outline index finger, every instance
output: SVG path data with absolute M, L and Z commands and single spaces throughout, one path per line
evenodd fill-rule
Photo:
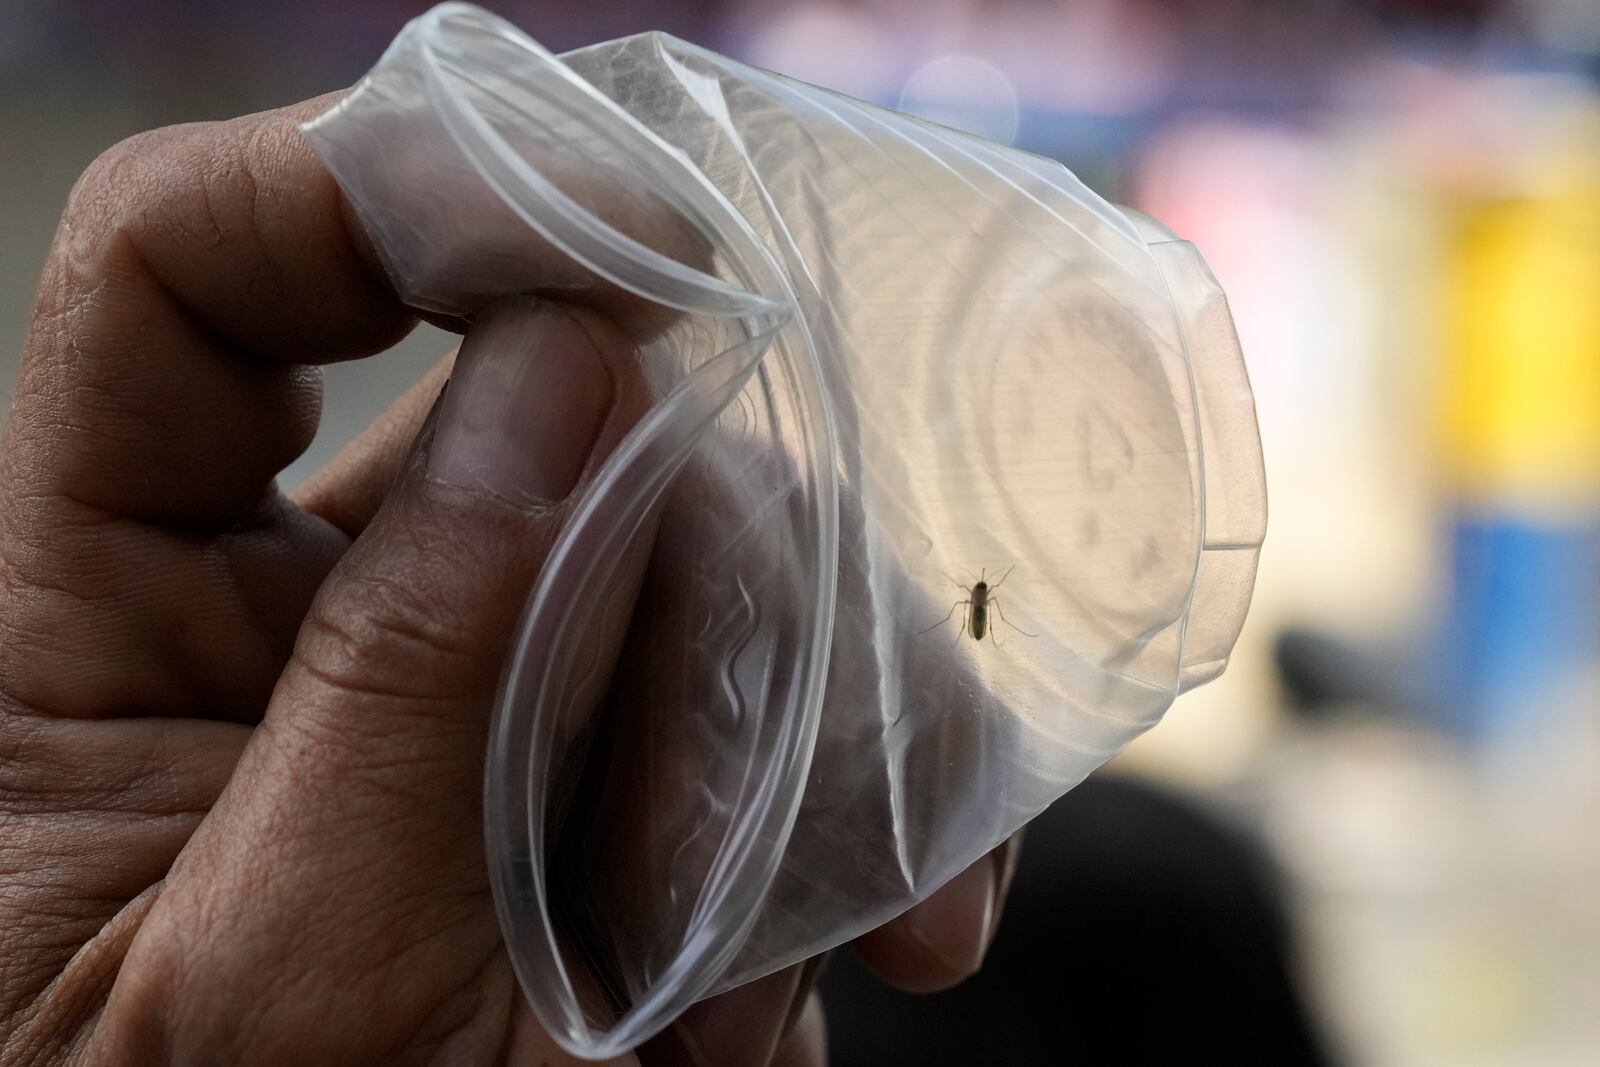
M 320 378 L 304 365 L 360 357 L 388 347 L 406 333 L 414 321 L 349 228 L 338 189 L 295 127 L 333 102 L 331 96 L 235 120 L 172 127 L 136 136 L 107 151 L 90 167 L 71 193 L 38 292 L 0 474 L 6 495 L 63 499 L 120 517 L 211 528 L 229 525 L 263 496 L 278 471 L 310 444 L 320 409 Z

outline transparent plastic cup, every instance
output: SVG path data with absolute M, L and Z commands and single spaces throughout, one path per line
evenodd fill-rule
M 743 65 L 658 33 L 625 38 L 555 57 L 492 14 L 448 3 L 408 24 L 370 75 L 304 131 L 343 187 L 403 298 L 417 308 L 468 319 L 493 301 L 528 291 L 611 309 L 632 338 L 657 402 L 586 489 L 529 598 L 495 711 L 485 790 L 488 853 L 504 937 L 523 989 L 545 1027 L 571 1052 L 600 1059 L 637 1046 L 696 1000 L 843 943 L 925 898 L 1159 720 L 1176 694 L 1221 672 L 1246 613 L 1265 524 L 1265 488 L 1250 391 L 1224 297 L 1196 250 L 1150 219 L 1102 201 L 1060 164 Z M 627 631 L 615 655 L 597 634 Z

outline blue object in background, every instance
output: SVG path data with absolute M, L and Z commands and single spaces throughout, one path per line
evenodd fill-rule
M 1443 728 L 1470 741 L 1494 744 L 1535 728 L 1579 671 L 1596 658 L 1600 637 L 1600 514 L 1570 521 L 1538 520 L 1518 515 L 1461 512 L 1451 528 L 1450 596 L 1441 633 L 1442 700 L 1434 708 Z

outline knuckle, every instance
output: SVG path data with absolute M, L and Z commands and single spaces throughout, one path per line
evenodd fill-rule
M 102 151 L 85 169 L 75 182 L 67 198 L 67 213 L 71 215 L 99 206 L 106 198 L 107 191 L 115 186 L 119 174 L 125 173 L 130 164 L 135 164 L 154 142 L 154 131 L 144 131 L 122 139 Z
M 127 206 L 132 199 L 126 194 L 146 184 L 154 163 L 164 155 L 173 138 L 173 127 L 136 133 L 116 143 L 99 154 L 80 175 L 68 195 L 64 218 L 65 229 L 70 237 L 85 224 L 102 223 L 125 226 L 128 220 Z
M 408 588 L 403 582 L 386 576 L 366 575 L 343 579 L 333 591 L 336 595 L 319 597 L 303 625 L 294 655 L 299 664 L 332 688 L 370 697 L 427 701 L 449 699 L 485 672 L 485 648 L 471 637 L 472 627 L 445 603 Z
M 135 252 L 152 236 L 218 237 L 206 192 L 223 162 L 213 157 L 226 154 L 227 143 L 211 135 L 216 123 L 194 123 L 159 128 L 131 135 L 106 149 L 87 166 L 69 193 L 57 237 L 58 257 L 76 263 L 97 263 L 107 256 L 121 255 L 118 236 L 131 240 Z M 184 191 L 197 182 L 202 195 L 195 199 Z

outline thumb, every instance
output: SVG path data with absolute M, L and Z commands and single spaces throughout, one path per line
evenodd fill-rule
M 633 343 L 597 314 L 525 297 L 495 305 L 469 332 L 419 447 L 376 516 L 324 584 L 298 637 L 296 652 L 266 718 L 272 731 L 311 742 L 326 734 L 339 743 L 341 773 L 364 773 L 368 764 L 386 767 L 415 745 L 432 761 L 448 761 L 470 776 L 472 796 L 480 789 L 487 713 L 524 602 L 586 482 L 649 405 Z M 618 632 L 605 658 L 609 664 L 623 635 Z
M 430 432 L 376 517 L 327 578 L 299 634 L 293 658 L 229 787 L 177 865 L 126 963 L 117 992 L 136 1018 L 164 1018 L 163 1047 L 179 1043 L 205 1063 L 361 1061 L 393 1055 L 395 1035 L 484 1032 L 490 1052 L 508 1031 L 516 989 L 500 945 L 483 856 L 480 793 L 490 705 L 519 612 L 580 487 L 649 405 L 631 341 L 593 313 L 519 297 L 484 314 L 467 335 Z M 609 669 L 622 634 L 607 637 L 600 663 Z M 163 1003 L 138 1003 L 140 990 Z

